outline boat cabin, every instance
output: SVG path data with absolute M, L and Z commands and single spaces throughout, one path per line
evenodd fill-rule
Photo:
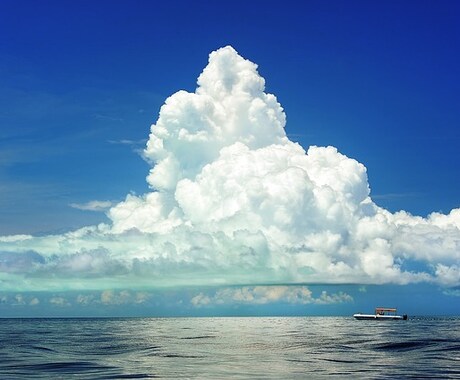
M 375 315 L 396 315 L 397 309 L 395 308 L 389 308 L 377 307 L 375 310 Z

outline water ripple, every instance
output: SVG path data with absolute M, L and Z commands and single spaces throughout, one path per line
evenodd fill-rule
M 0 379 L 146 379 L 150 378 L 233 379 L 257 378 L 262 379 L 297 379 L 330 377 L 387 379 L 402 378 L 460 378 L 460 319 L 419 318 L 399 323 L 361 323 L 349 318 L 319 318 L 208 318 L 148 319 L 0 319 Z

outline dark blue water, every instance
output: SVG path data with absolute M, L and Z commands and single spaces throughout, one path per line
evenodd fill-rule
M 413 318 L 407 321 L 357 321 L 351 318 L 314 317 L 310 318 L 202 318 L 88 319 L 0 319 L 0 379 L 147 379 L 151 378 L 234 379 L 305 379 L 329 377 L 374 379 L 429 378 L 460 378 L 460 318 Z

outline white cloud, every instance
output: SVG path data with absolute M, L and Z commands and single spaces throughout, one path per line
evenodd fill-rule
M 79 294 L 78 296 L 77 294 L 76 300 L 77 304 L 86 306 L 91 304 L 95 302 L 95 296 L 92 294 Z
M 320 304 L 334 304 L 338 303 L 351 302 L 353 301 L 353 297 L 344 292 L 340 292 L 332 294 L 328 294 L 326 291 L 322 291 L 320 298 L 315 299 L 315 303 Z
M 193 297 L 192 297 L 190 302 L 195 306 L 205 306 L 213 303 L 212 299 L 208 296 L 202 293 L 200 293 Z
M 105 290 L 99 293 L 89 293 L 81 294 L 77 295 L 76 300 L 77 303 L 84 306 L 97 304 L 110 305 L 142 304 L 149 300 L 152 296 L 146 292 L 134 292 L 127 290 L 116 291 L 114 290 Z
M 366 284 L 431 282 L 451 286 L 459 285 L 460 239 L 460 209 L 454 209 L 448 214 L 433 213 L 426 218 L 416 217 L 403 211 L 393 214 L 375 204 L 371 198 L 365 166 L 330 147 L 311 146 L 307 150 L 288 139 L 284 130 L 286 119 L 282 108 L 273 95 L 264 92 L 265 81 L 258 73 L 256 64 L 241 58 L 233 48 L 225 47 L 211 54 L 208 65 L 198 79 L 198 88 L 192 93 L 180 91 L 169 97 L 161 108 L 157 122 L 152 127 L 143 157 L 153 166 L 147 177 L 152 192 L 139 196 L 131 194 L 107 212 L 112 223 L 88 227 L 61 235 L 0 237 L 0 281 L 6 290 L 95 289 L 192 285 L 282 284 L 295 283 L 359 283 Z M 111 203 L 94 201 L 77 207 L 88 209 L 105 209 Z M 105 303 L 115 299 L 121 302 L 122 294 L 104 296 Z M 194 301 L 201 304 L 212 301 L 204 295 Z
M 460 297 L 460 289 L 448 289 L 450 288 L 443 290 L 443 294 L 450 296 L 459 297 Z
M 150 297 L 150 294 L 145 292 L 132 292 L 127 290 L 117 291 L 110 290 L 106 290 L 101 293 L 100 297 L 100 301 L 102 304 L 111 305 L 137 304 L 145 303 Z
M 16 296 L 15 294 L 14 301 L 15 301 L 15 305 L 25 305 L 26 303 L 26 301 L 23 295 L 21 294 L 17 294 Z
M 62 307 L 66 307 L 71 305 L 69 301 L 65 298 L 61 296 L 55 296 L 51 298 L 50 297 L 49 303 L 55 306 Z
M 118 293 L 115 292 L 111 290 L 101 292 L 100 300 L 102 304 L 111 305 L 115 305 L 126 304 L 130 298 L 130 293 L 127 291 L 122 291 Z
M 207 295 L 201 292 L 192 298 L 190 302 L 196 307 L 226 304 L 266 304 L 277 303 L 300 304 L 333 304 L 353 301 L 352 297 L 344 292 L 340 292 L 336 294 L 329 294 L 324 290 L 319 297 L 314 297 L 309 288 L 305 286 L 246 286 L 239 288 L 225 288 L 217 290 L 214 295 Z
M 448 286 L 454 286 L 460 284 L 460 265 L 454 265 L 448 266 L 441 264 L 437 264 L 436 267 L 436 275 L 440 280 L 441 283 Z
M 0 304 L 7 304 L 13 306 L 35 306 L 41 303 L 38 297 L 33 296 L 19 293 L 19 294 L 12 295 L 9 297 L 6 295 L 0 295 Z
M 30 300 L 29 305 L 31 306 L 35 306 L 39 304 L 40 304 L 40 300 L 36 297 L 34 297 Z
M 95 201 L 90 201 L 86 203 L 81 204 L 77 203 L 71 203 L 70 206 L 77 209 L 87 211 L 106 211 L 111 208 L 114 204 L 110 201 L 103 201 L 93 200 Z

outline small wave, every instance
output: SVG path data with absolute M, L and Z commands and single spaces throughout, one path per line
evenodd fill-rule
M 151 345 L 153 346 L 145 345 L 146 346 L 135 344 L 131 344 L 125 343 L 127 344 L 117 344 L 105 345 L 99 348 L 93 352 L 94 355 L 105 356 L 109 354 L 112 355 L 119 355 L 131 353 L 142 352 L 151 352 L 160 350 L 160 346 Z
M 160 377 L 155 375 L 149 374 L 118 374 L 116 375 L 104 376 L 103 379 L 108 380 L 112 379 L 116 380 L 121 379 L 145 379 L 154 378 L 158 378 Z
M 429 341 L 409 341 L 407 342 L 393 342 L 389 343 L 377 344 L 377 345 L 373 347 L 378 350 L 399 351 L 405 351 L 414 350 L 426 347 L 432 345 L 433 343 Z
M 92 362 L 82 361 L 78 361 L 74 362 L 50 362 L 46 363 L 26 364 L 5 366 L 2 368 L 9 370 L 15 370 L 17 369 L 31 371 L 64 372 L 91 371 L 112 369 L 115 367 L 102 366 Z
M 213 335 L 203 335 L 199 336 L 197 336 L 183 337 L 179 339 L 186 340 L 203 339 L 215 338 L 215 336 Z
M 445 343 L 443 346 L 434 348 L 432 351 L 435 352 L 441 352 L 445 353 L 452 352 L 460 352 L 460 345 L 456 342 L 453 344 Z
M 346 363 L 351 364 L 358 363 L 358 361 L 354 360 L 353 360 L 335 359 L 323 358 L 321 360 L 330 362 L 341 363 Z
M 315 361 L 316 360 L 303 359 L 299 359 L 295 358 L 295 359 L 288 358 L 285 360 L 289 362 L 300 363 L 314 363 Z
M 56 351 L 54 350 L 46 347 L 40 346 L 32 346 L 31 348 L 35 350 L 41 351 L 54 352 Z
M 149 352 L 152 351 L 157 351 L 161 349 L 161 347 L 159 346 L 147 346 L 140 349 L 139 350 L 140 352 L 145 351 Z
M 190 355 L 172 354 L 163 354 L 160 356 L 167 358 L 179 358 L 194 359 L 203 358 L 203 356 Z

